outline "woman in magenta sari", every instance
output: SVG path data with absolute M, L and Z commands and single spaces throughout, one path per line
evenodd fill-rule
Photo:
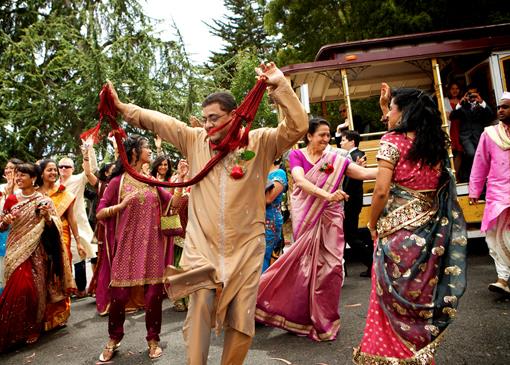
M 439 111 L 431 98 L 417 89 L 399 89 L 393 95 L 388 116 L 388 126 L 390 130 L 381 140 L 381 145 L 377 155 L 379 168 L 372 203 L 371 215 L 368 226 L 375 241 L 374 263 L 372 273 L 372 286 L 365 330 L 361 345 L 354 351 L 354 363 L 359 364 L 421 364 L 434 364 L 434 354 L 446 328 L 455 316 L 458 302 L 465 289 L 467 235 L 464 218 L 457 201 L 454 179 L 448 167 L 448 137 L 442 129 Z
M 8 196 L 5 203 L 0 230 L 10 228 L 5 259 L 5 270 L 6 286 L 0 298 L 0 353 L 15 345 L 25 343 L 35 343 L 44 329 L 45 314 L 48 305 L 65 299 L 76 289 L 71 271 L 71 265 L 67 249 L 61 240 L 61 223 L 52 200 L 34 189 L 34 183 L 38 174 L 38 167 L 31 163 L 23 163 L 16 166 L 15 175 L 15 182 L 20 191 Z
M 163 189 L 150 186 L 136 180 L 124 171 L 119 159 L 113 172 L 112 177 L 97 208 L 97 219 L 102 220 L 106 228 L 105 242 L 108 260 L 99 269 L 98 288 L 103 287 L 106 280 L 109 284 L 109 319 L 108 324 L 109 340 L 99 358 L 103 362 L 112 358 L 124 335 L 125 307 L 129 300 L 133 287 L 144 287 L 148 351 L 149 358 L 153 359 L 162 356 L 162 350 L 159 345 L 162 316 L 162 301 L 164 297 L 163 280 L 167 247 L 161 231 L 161 212 L 165 210 L 168 204 L 177 206 L 182 190 L 177 188 L 173 196 Z M 151 152 L 147 140 L 139 136 L 132 136 L 125 141 L 124 145 L 129 162 L 137 172 L 142 171 L 142 166 L 150 161 Z M 181 164 L 178 169 L 181 180 L 188 172 L 187 164 Z M 96 300 L 104 300 L 97 291 Z
M 305 336 L 317 341 L 335 340 L 340 324 L 339 307 L 341 286 L 343 281 L 343 253 L 345 245 L 343 231 L 343 200 L 348 197 L 339 189 L 343 175 L 362 180 L 375 178 L 377 169 L 367 169 L 352 163 L 341 155 L 339 150 L 329 147 L 330 135 L 330 125 L 325 119 L 315 118 L 310 121 L 306 148 L 291 151 L 289 158 L 291 173 L 295 183 L 291 203 L 291 214 L 295 243 L 261 276 L 257 301 L 256 320 L 267 325 L 278 327 Z

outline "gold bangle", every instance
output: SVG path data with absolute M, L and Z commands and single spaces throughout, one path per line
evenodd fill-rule
M 374 231 L 377 229 L 372 228 L 370 224 L 370 222 L 368 222 L 366 226 L 369 231 Z
M 312 195 L 315 195 L 317 191 L 317 188 L 319 187 L 315 186 L 314 187 L 314 188 L 312 192 Z

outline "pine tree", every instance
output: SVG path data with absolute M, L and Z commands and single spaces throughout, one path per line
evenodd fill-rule
M 104 82 L 108 79 L 113 81 L 122 99 L 186 119 L 201 93 L 197 71 L 187 60 L 187 56 L 180 40 L 164 42 L 153 35 L 151 22 L 144 15 L 137 0 L 86 0 L 66 1 L 10 0 L 1 4 L 2 30 L 0 37 L 0 116 L 0 166 L 9 157 L 16 157 L 29 161 L 72 153 L 79 156 L 79 134 L 97 123 L 98 94 Z
M 256 1 L 250 0 L 225 0 L 224 5 L 228 12 L 224 19 L 220 20 L 214 20 L 212 25 L 209 25 L 210 29 L 210 33 L 223 39 L 225 43 L 221 52 L 213 52 L 207 67 L 210 70 L 217 70 L 217 81 L 220 86 L 227 89 L 230 87 L 230 80 L 234 75 L 236 68 L 236 63 L 235 58 L 241 51 L 248 50 L 255 52 L 255 56 L 261 61 L 265 60 L 271 55 L 273 48 L 273 42 L 268 36 L 264 28 L 263 18 L 266 7 L 266 0 L 260 0 Z

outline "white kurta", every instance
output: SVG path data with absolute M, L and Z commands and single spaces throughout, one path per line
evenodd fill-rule
M 66 186 L 66 190 L 73 194 L 76 198 L 73 206 L 73 210 L 77 224 L 81 243 L 87 254 L 87 258 L 92 258 L 96 256 L 97 246 L 92 244 L 92 241 L 94 233 L 89 223 L 86 211 L 86 207 L 84 195 L 85 188 L 88 182 L 85 172 L 83 172 L 72 176 L 62 185 Z M 71 233 L 71 251 L 73 264 L 82 261 L 77 250 L 77 245 L 74 237 Z M 95 152 L 92 147 L 89 151 L 89 161 L 92 174 L 97 171 L 97 162 Z

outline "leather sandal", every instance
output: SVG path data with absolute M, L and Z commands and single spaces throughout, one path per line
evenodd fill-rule
M 103 362 L 107 362 L 111 360 L 113 358 L 115 351 L 119 348 L 120 344 L 120 342 L 118 343 L 114 343 L 111 339 L 106 345 L 103 350 L 99 357 L 99 361 Z
M 157 341 L 149 341 L 148 344 L 148 355 L 151 360 L 161 357 L 163 352 Z

